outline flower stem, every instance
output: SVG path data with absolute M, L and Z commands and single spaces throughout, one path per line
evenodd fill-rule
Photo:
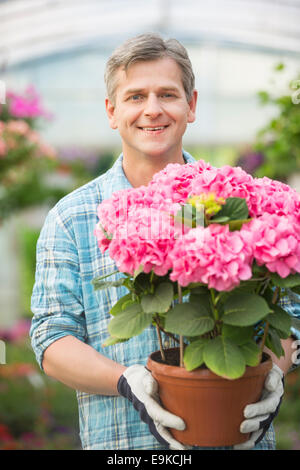
M 217 308 L 216 309 L 217 300 L 215 296 L 215 292 L 214 289 L 211 288 L 210 290 L 212 305 L 213 308 L 212 308 L 215 320 L 217 321 L 219 320 L 219 316 Z
M 161 356 L 163 362 L 166 362 L 166 359 L 164 351 L 162 342 L 161 333 L 158 323 L 156 321 L 156 327 L 159 343 L 160 350 Z
M 180 344 L 180 367 L 184 367 L 183 358 L 184 347 L 183 336 L 181 335 L 179 336 Z M 182 290 L 180 285 L 178 282 L 178 299 L 179 303 L 182 303 Z
M 265 326 L 263 338 L 260 346 L 260 359 L 259 363 L 261 363 L 262 359 L 263 349 L 264 349 L 265 343 L 267 336 L 269 328 L 269 321 L 268 323 L 267 321 Z
M 260 349 L 260 363 L 262 359 L 263 350 L 265 345 L 265 343 L 268 333 L 269 327 L 269 322 L 266 321 L 266 324 L 264 329 L 264 333 Z M 274 292 L 272 299 L 272 303 L 274 304 L 277 302 L 280 290 L 281 289 L 277 286 Z

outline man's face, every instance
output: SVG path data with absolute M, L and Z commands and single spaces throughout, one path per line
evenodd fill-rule
M 187 123 L 194 122 L 197 94 L 195 90 L 189 104 L 186 97 L 182 82 L 180 68 L 172 58 L 164 58 L 158 60 L 137 62 L 130 66 L 126 73 L 120 69 L 117 73 L 117 85 L 114 105 L 106 99 L 106 108 L 110 124 L 113 129 L 118 129 L 122 139 L 124 155 L 129 154 L 133 157 L 139 158 L 143 156 L 155 158 L 160 156 L 171 157 L 182 152 L 182 137 L 186 129 Z

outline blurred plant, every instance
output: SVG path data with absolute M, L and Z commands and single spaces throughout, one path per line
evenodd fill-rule
M 0 105 L 0 222 L 15 212 L 34 205 L 45 203 L 53 204 L 66 194 L 65 188 L 53 187 L 45 182 L 45 176 L 55 172 L 58 164 L 56 152 L 51 146 L 44 142 L 37 130 L 45 120 L 51 117 L 49 112 L 44 109 L 40 97 L 32 85 L 25 90 L 23 96 L 10 90 L 7 94 L 7 103 Z
M 60 171 L 72 174 L 75 181 L 75 186 L 77 187 L 106 172 L 113 164 L 115 157 L 112 151 L 101 151 L 98 149 L 93 149 L 78 147 L 71 147 L 65 147 L 57 149 L 57 158 Z
M 276 436 L 278 450 L 300 450 L 300 432 L 299 428 L 300 414 L 300 369 L 298 368 L 286 376 L 285 381 L 285 393 L 280 410 L 279 414 L 274 421 Z
M 23 94 L 18 94 L 11 90 L 8 90 L 6 94 L 6 104 L 0 104 L 0 120 L 4 122 L 17 119 L 25 120 L 32 128 L 38 127 L 41 121 L 40 118 L 45 119 L 50 119 L 54 116 L 45 109 L 42 103 L 41 98 L 37 91 L 33 85 L 29 85 L 25 90 Z
M 14 121 L 0 122 L 0 221 L 4 219 L 16 211 L 32 205 L 39 204 L 50 199 L 56 200 L 65 194 L 63 189 L 47 187 L 42 179 L 44 175 L 55 169 L 56 165 L 55 159 L 56 155 L 54 149 L 43 141 L 38 133 L 31 128 L 27 122 L 20 120 Z
M 31 322 L 28 319 L 22 318 L 16 322 L 13 326 L 4 328 L 0 328 L 0 338 L 5 341 L 7 341 L 13 343 L 21 341 L 28 337 L 28 334 Z
M 262 153 L 256 152 L 255 152 L 251 149 L 248 150 L 243 152 L 240 156 L 236 162 L 236 166 L 239 166 L 248 173 L 252 175 L 255 175 L 256 170 L 263 164 L 264 160 L 264 156 Z
M 300 80 L 293 80 L 289 83 L 287 93 L 281 96 L 274 96 L 270 93 L 266 91 L 260 91 L 258 95 L 261 105 L 273 105 L 277 111 L 277 116 L 273 118 L 258 132 L 256 141 L 253 147 L 253 151 L 258 154 L 263 155 L 263 162 L 255 171 L 255 176 L 261 177 L 266 176 L 286 182 L 289 176 L 300 171 L 300 105 L 297 100 L 293 99 L 295 92 L 295 88 L 299 88 L 300 84 Z M 275 69 L 277 73 L 285 69 L 284 64 L 278 64 Z
M 7 364 L 0 366 L 0 450 L 59 449 L 75 449 L 79 447 L 78 430 L 78 413 L 74 391 L 42 374 L 37 365 L 29 341 L 28 334 L 30 322 L 21 319 L 13 327 L 0 331 L 0 338 L 5 340 L 7 348 Z
M 31 296 L 35 279 L 36 257 L 36 246 L 40 231 L 40 230 L 27 226 L 23 224 L 18 230 L 17 239 L 18 247 L 19 269 L 20 308 L 23 317 L 32 319 L 32 314 L 30 306 L 31 302 Z

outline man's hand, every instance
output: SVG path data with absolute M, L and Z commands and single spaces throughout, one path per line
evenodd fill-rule
M 273 364 L 273 366 L 266 378 L 262 395 L 261 400 L 254 404 L 247 405 L 244 410 L 244 415 L 247 419 L 242 422 L 240 428 L 240 432 L 245 433 L 251 432 L 250 439 L 243 443 L 234 446 L 234 450 L 247 450 L 252 448 L 261 441 L 279 410 L 284 392 L 284 375 L 281 369 L 277 365 Z
M 166 428 L 174 428 L 178 430 L 185 430 L 185 424 L 183 420 L 162 408 L 159 403 L 158 388 L 158 384 L 149 371 L 143 365 L 132 365 L 126 369 L 124 373 L 120 376 L 117 386 L 118 392 L 133 403 L 134 408 L 139 412 L 141 420 L 148 424 L 150 431 L 160 443 L 170 449 L 179 450 L 184 450 L 186 447 L 174 439 L 170 433 Z

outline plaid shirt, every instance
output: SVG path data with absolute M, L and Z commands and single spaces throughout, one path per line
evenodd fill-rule
M 109 171 L 63 198 L 49 213 L 41 232 L 37 246 L 36 280 L 32 296 L 32 310 L 34 314 L 30 334 L 34 351 L 41 369 L 44 351 L 55 341 L 67 335 L 72 335 L 95 348 L 98 352 L 124 365 L 145 364 L 150 353 L 159 348 L 155 329 L 151 325 L 140 335 L 132 338 L 128 341 L 105 348 L 101 347 L 108 335 L 107 328 L 110 317 L 109 310 L 121 296 L 127 293 L 127 289 L 123 287 L 94 291 L 91 279 L 117 270 L 107 251 L 103 255 L 99 250 L 94 232 L 97 221 L 97 206 L 104 200 L 110 198 L 114 191 L 132 187 L 123 172 L 122 163 L 122 154 Z M 105 396 L 77 391 L 79 411 L 80 436 L 83 449 L 165 449 L 150 433 L 147 425 L 141 421 L 138 414 L 129 401 L 120 396 Z M 256 448 L 271 449 L 275 448 L 274 430 L 270 428 L 269 432 Z M 193 158 L 184 151 L 185 162 L 194 162 Z M 163 336 L 165 347 L 176 346 Z M 109 278 L 114 280 L 122 275 L 118 273 Z

